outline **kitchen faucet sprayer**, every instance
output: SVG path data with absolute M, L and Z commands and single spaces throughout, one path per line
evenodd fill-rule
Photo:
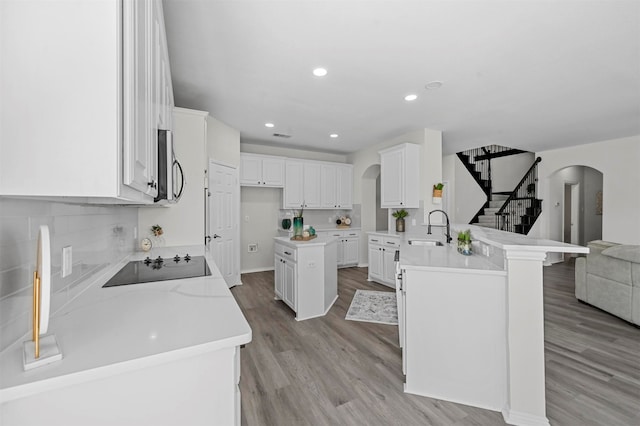
M 450 223 L 449 218 L 447 214 L 444 210 L 436 209 L 437 210 L 430 211 L 428 217 L 427 235 L 433 234 L 431 233 L 432 226 L 435 227 L 446 227 L 446 240 L 447 244 L 451 242 L 452 238 L 450 234 Z M 431 225 L 430 220 L 431 214 L 435 212 L 441 212 L 444 216 L 446 219 L 446 224 L 445 226 L 439 225 Z

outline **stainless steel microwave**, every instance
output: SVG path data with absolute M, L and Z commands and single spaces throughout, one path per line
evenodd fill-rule
M 158 191 L 154 201 L 158 203 L 174 203 L 178 201 L 182 195 L 185 184 L 185 179 L 182 167 L 176 158 L 173 146 L 173 136 L 171 130 L 162 130 L 158 129 Z

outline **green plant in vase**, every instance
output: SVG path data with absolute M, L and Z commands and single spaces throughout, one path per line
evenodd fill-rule
M 404 209 L 400 209 L 392 213 L 392 217 L 396 218 L 396 232 L 404 232 L 405 230 L 405 219 L 403 219 L 409 215 L 409 213 Z
M 471 247 L 471 243 L 472 243 L 470 230 L 466 230 L 458 233 L 458 252 L 464 255 L 472 255 Z

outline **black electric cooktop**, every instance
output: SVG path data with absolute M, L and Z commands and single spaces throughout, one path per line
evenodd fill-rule
M 199 277 L 212 275 L 204 256 L 197 256 L 191 257 L 187 254 L 185 257 L 176 256 L 172 258 L 162 258 L 150 259 L 148 256 L 145 260 L 137 261 L 132 261 L 127 264 L 106 283 L 103 287 L 108 287 L 152 282 Z

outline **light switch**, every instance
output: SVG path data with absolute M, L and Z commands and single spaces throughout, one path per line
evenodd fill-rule
M 248 223 L 250 219 L 248 215 L 246 215 L 244 219 L 245 222 Z

